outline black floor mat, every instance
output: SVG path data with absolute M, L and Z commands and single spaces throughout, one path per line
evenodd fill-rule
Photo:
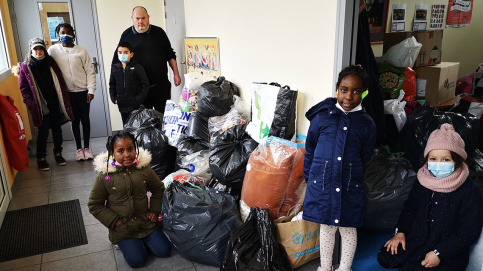
M 68 248 L 86 244 L 88 243 L 79 200 L 75 200 L 67 201 L 6 212 L 4 220 L 0 230 L 0 262 L 7 261 Z

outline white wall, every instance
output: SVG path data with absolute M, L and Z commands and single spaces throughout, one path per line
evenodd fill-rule
M 132 9 L 136 6 L 144 6 L 147 10 L 150 16 L 150 23 L 156 25 L 165 29 L 164 8 L 163 0 L 140 0 L 136 1 L 122 0 L 96 0 L 96 6 L 97 10 L 100 35 L 106 81 L 106 85 L 108 88 L 111 67 L 111 63 L 113 55 L 122 33 L 126 29 L 132 25 L 132 21 L 131 17 Z M 123 129 L 121 116 L 116 105 L 111 103 L 109 98 L 109 111 L 111 119 L 111 127 L 113 131 L 119 130 Z
M 279 0 L 246 0 L 242 1 L 230 0 L 185 0 L 186 37 L 219 37 L 221 75 L 225 76 L 227 80 L 234 82 L 241 90 L 242 99 L 249 102 L 249 90 L 251 82 L 278 82 L 283 85 L 288 85 L 293 89 L 299 89 L 298 116 L 298 129 L 297 133 L 306 134 L 310 123 L 305 119 L 305 112 L 312 106 L 329 96 L 333 95 L 333 81 L 337 1 L 324 1 L 302 0 L 297 1 Z

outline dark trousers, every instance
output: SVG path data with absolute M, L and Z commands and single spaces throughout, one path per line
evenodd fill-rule
M 126 239 L 119 242 L 118 245 L 127 263 L 132 267 L 140 267 L 145 261 L 147 257 L 147 248 L 158 258 L 164 257 L 168 257 L 170 253 L 171 249 L 171 244 L 167 238 L 164 234 L 161 228 L 149 235 L 141 239 L 131 238 L 133 239 Z
M 154 109 L 164 114 L 164 112 L 167 99 L 168 101 L 171 97 L 171 84 L 170 82 L 166 80 L 167 81 L 163 83 L 159 83 L 154 86 L 150 87 L 147 97 L 144 102 L 144 106 L 148 109 L 152 109 L 154 106 Z
M 43 116 L 43 125 L 38 128 L 37 145 L 36 158 L 44 158 L 46 155 L 46 151 L 47 141 L 49 133 L 49 129 L 52 130 L 52 134 L 54 145 L 54 153 L 62 153 L 62 144 L 63 140 L 61 126 L 61 115 L 59 111 L 55 112 L 51 112 L 48 114 Z
M 127 123 L 129 115 L 130 115 L 130 113 L 126 113 L 120 112 L 122 120 L 123 126 Z
M 90 120 L 89 116 L 90 110 L 90 103 L 87 103 L 87 97 L 88 91 L 83 91 L 79 92 L 68 92 L 69 94 L 74 120 L 72 123 L 72 130 L 77 149 L 83 149 L 82 144 L 80 130 L 80 123 L 82 123 L 83 136 L 84 142 L 84 148 L 89 148 L 90 132 Z

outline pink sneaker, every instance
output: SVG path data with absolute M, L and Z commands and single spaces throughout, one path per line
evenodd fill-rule
M 84 156 L 86 160 L 93 160 L 94 158 L 94 157 L 89 148 L 85 148 L 84 151 Z
M 82 149 L 78 149 L 76 152 L 76 161 L 84 161 L 85 159 L 84 151 Z

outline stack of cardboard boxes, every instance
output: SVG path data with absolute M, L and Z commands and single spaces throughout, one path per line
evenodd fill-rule
M 389 48 L 407 38 L 414 36 L 418 42 L 423 45 L 419 53 L 419 55 L 413 67 L 416 72 L 417 84 L 417 97 L 426 97 L 426 104 L 430 106 L 437 106 L 446 102 L 454 98 L 457 78 L 458 78 L 459 62 L 441 62 L 443 33 L 443 30 L 437 30 L 435 31 L 402 32 L 386 33 L 384 37 L 384 42 L 383 53 L 386 53 Z

